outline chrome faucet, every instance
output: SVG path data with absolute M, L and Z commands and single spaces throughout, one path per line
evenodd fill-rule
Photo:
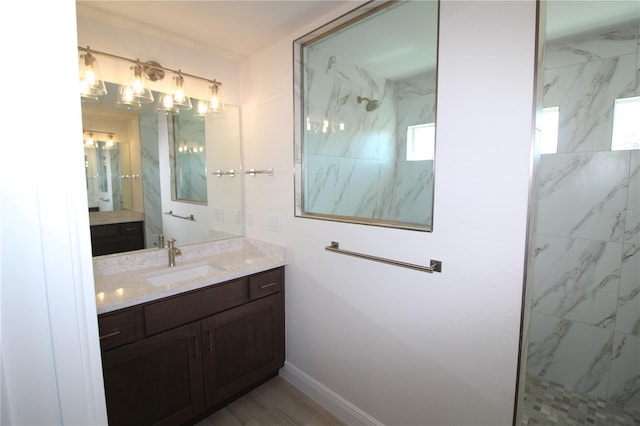
M 182 253 L 180 249 L 174 246 L 176 241 L 175 239 L 171 239 L 167 241 L 168 247 L 169 268 L 170 267 L 174 267 L 175 265 L 175 256 L 178 255 L 182 255 Z
M 166 248 L 165 247 L 165 238 L 163 234 L 158 234 L 160 235 L 154 234 L 155 237 L 157 237 L 157 242 L 153 243 L 160 249 Z

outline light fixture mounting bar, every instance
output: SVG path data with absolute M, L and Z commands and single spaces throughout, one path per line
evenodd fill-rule
M 210 79 L 195 75 L 184 72 L 181 70 L 176 70 L 162 66 L 154 61 L 143 62 L 138 59 L 133 59 L 105 52 L 92 49 L 88 46 L 86 47 L 78 46 L 78 50 L 81 51 L 93 54 L 101 55 L 125 61 L 135 64 L 139 64 L 143 66 L 143 68 L 148 67 L 151 71 L 158 70 L 167 71 L 176 74 L 180 73 L 183 76 L 207 82 L 217 86 L 222 86 L 222 82 L 215 79 Z
M 83 133 L 97 133 L 111 135 L 115 135 L 115 132 L 111 131 L 92 130 L 90 129 L 83 129 Z

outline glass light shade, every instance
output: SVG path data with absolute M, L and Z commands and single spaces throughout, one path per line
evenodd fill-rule
M 176 115 L 179 111 L 174 102 L 173 95 L 165 93 L 161 93 L 158 97 L 156 107 L 156 111 L 163 111 L 171 115 Z
M 90 133 L 88 137 L 84 142 L 84 147 L 87 148 L 94 148 L 96 147 L 92 132 Z
M 224 103 L 222 99 L 221 92 L 220 83 L 214 82 L 210 87 L 210 96 L 208 102 L 209 103 L 208 107 L 211 114 L 215 115 L 219 115 L 224 113 Z
M 117 107 L 130 110 L 138 110 L 142 109 L 142 105 L 140 101 L 135 97 L 132 88 L 128 85 L 121 85 L 118 91 L 118 95 L 116 101 Z
M 192 110 L 192 104 L 190 99 L 187 95 L 184 88 L 184 79 L 179 70 L 179 72 L 174 79 L 173 102 L 174 107 L 180 110 Z
M 132 67 L 133 73 L 133 77 L 126 86 L 122 101 L 129 102 L 136 101 L 140 103 L 151 103 L 155 100 L 152 93 L 148 86 L 148 80 L 146 74 L 144 73 L 141 65 L 138 63 Z
M 198 100 L 195 112 L 192 114 L 196 117 L 206 117 L 206 116 L 209 111 L 209 102 L 206 100 Z
M 107 95 L 106 85 L 102 79 L 97 60 L 89 51 L 80 54 L 80 90 L 81 96 L 92 100 L 98 96 Z
M 110 134 L 109 137 L 107 141 L 105 143 L 105 149 L 112 149 L 116 146 L 115 145 L 112 134 L 111 136 Z

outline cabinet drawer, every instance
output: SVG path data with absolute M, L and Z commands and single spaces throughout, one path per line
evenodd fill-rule
M 91 235 L 92 238 L 100 238 L 115 237 L 119 236 L 119 228 L 118 224 L 108 224 L 104 225 L 94 225 L 90 227 Z
M 98 316 L 98 321 L 101 349 L 104 351 L 135 341 L 143 336 L 142 314 L 140 308 L 130 308 L 125 310 Z
M 129 222 L 127 223 L 121 223 L 120 226 L 120 235 L 123 235 L 142 234 L 142 222 Z
M 152 334 L 193 321 L 242 304 L 248 302 L 248 278 L 243 278 L 236 280 L 158 301 L 144 306 L 144 314 L 146 334 Z
M 250 292 L 250 299 L 252 300 L 282 291 L 283 277 L 282 268 L 276 269 L 253 275 L 249 278 Z

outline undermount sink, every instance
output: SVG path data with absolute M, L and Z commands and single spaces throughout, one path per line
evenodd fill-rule
M 224 270 L 224 268 L 215 264 L 210 263 L 188 267 L 184 267 L 179 269 L 173 269 L 167 272 L 158 272 L 151 274 L 145 276 L 146 281 L 155 286 L 162 286 L 206 276 L 216 272 Z

